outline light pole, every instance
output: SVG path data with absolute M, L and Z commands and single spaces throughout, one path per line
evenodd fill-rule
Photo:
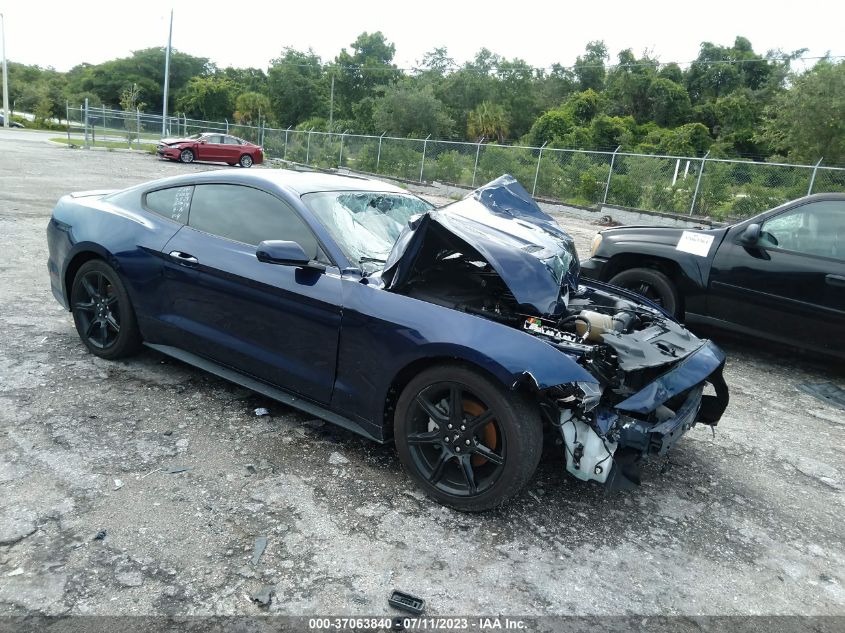
M 166 136 L 166 127 L 168 103 L 169 81 L 169 69 L 171 48 L 173 17 L 173 10 L 171 10 L 169 33 L 166 51 L 163 95 L 162 133 L 161 131 L 162 138 Z
M 8 96 L 8 76 L 5 49 L 5 25 L 3 13 L 0 13 L 0 37 L 2 37 L 2 64 L 3 84 L 2 88 L 3 92 L 3 112 L 4 116 L 3 127 L 8 129 L 10 125 L 9 117 Z

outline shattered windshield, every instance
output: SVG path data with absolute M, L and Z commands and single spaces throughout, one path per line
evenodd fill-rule
M 350 261 L 357 263 L 367 274 L 381 269 L 398 237 L 412 216 L 428 212 L 435 207 L 431 204 L 413 195 L 388 192 L 340 191 L 305 194 L 302 199 L 326 228 Z

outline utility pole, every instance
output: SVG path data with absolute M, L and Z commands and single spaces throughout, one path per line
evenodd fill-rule
M 173 11 L 171 8 L 169 33 L 166 51 L 163 97 L 162 132 L 161 133 L 162 137 L 166 137 L 166 126 L 168 106 L 169 78 L 169 69 L 171 48 L 173 17 Z
M 8 76 L 5 49 L 5 25 L 3 13 L 0 13 L 0 36 L 2 36 L 2 65 L 3 83 L 2 87 L 3 93 L 3 109 L 4 119 L 3 128 L 9 128 L 10 124 L 9 118 L 8 95 Z
M 329 132 L 333 132 L 333 108 L 334 94 L 335 78 L 334 69 L 332 72 L 331 85 L 330 108 Z

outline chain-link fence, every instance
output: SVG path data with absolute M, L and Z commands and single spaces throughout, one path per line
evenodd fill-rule
M 268 127 L 191 119 L 181 115 L 166 118 L 164 136 L 181 136 L 210 131 L 231 134 L 263 146 L 267 158 L 276 158 L 324 169 L 341 168 L 418 182 L 439 182 L 467 187 L 477 186 L 509 172 L 535 196 L 572 204 L 591 205 L 606 204 L 644 210 L 727 219 L 747 217 L 808 193 L 845 192 L 845 168 L 817 165 L 798 165 L 698 157 L 686 157 L 534 147 L 361 135 L 312 130 L 277 129 Z M 76 145 L 143 148 L 151 150 L 162 135 L 162 116 L 68 103 L 68 142 Z

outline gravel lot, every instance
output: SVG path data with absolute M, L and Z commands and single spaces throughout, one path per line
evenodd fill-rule
M 845 614 L 845 414 L 798 391 L 799 383 L 830 380 L 845 385 L 845 367 L 756 343 L 716 338 L 727 352 L 731 403 L 717 430 L 697 427 L 675 448 L 669 463 L 652 463 L 639 490 L 611 494 L 568 477 L 559 461 L 544 463 L 525 494 L 503 510 L 466 516 L 427 501 L 402 473 L 392 445 L 381 447 L 148 350 L 128 361 L 106 362 L 84 352 L 70 317 L 52 298 L 46 268 L 45 228 L 54 201 L 71 190 L 124 187 L 158 177 L 213 166 L 168 164 L 145 154 L 61 149 L 37 134 L 0 131 L 0 558 L 0 615 L 57 614 L 388 614 L 386 595 L 395 587 L 426 598 L 430 614 L 708 614 Z M 556 210 L 584 253 L 596 228 L 587 219 Z M 255 606 L 248 597 L 268 584 L 277 592 L 270 607 Z M 257 536 L 268 536 L 266 552 L 251 564 Z M 268 407 L 270 416 L 255 416 L 256 407 Z

